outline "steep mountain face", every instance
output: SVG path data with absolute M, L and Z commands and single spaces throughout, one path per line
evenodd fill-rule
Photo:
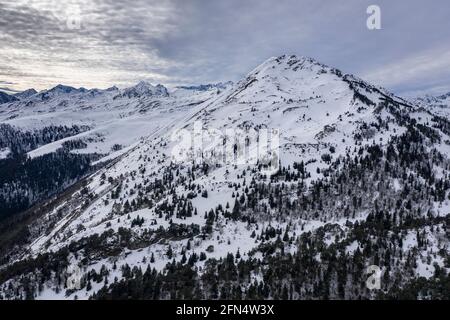
M 143 84 L 123 92 L 101 93 L 87 114 L 118 110 L 126 120 L 117 125 L 123 135 L 135 134 L 137 120 L 151 127 L 139 133 L 143 138 L 121 153 L 109 155 L 110 162 L 75 186 L 24 215 L 22 226 L 11 228 L 4 236 L 0 274 L 0 295 L 4 298 L 73 298 L 221 299 L 262 298 L 267 299 L 336 298 L 438 298 L 447 295 L 449 279 L 449 180 L 450 122 L 422 106 L 410 103 L 362 80 L 308 58 L 293 56 L 282 56 L 269 59 L 235 84 L 219 92 L 180 88 L 172 93 Z M 369 266 L 380 269 L 380 288 L 365 286 Z M 23 115 L 16 118 L 5 112 L 8 123 L 16 125 L 24 122 L 23 106 L 19 102 L 13 114 Z M 47 117 L 59 112 L 70 112 L 68 106 L 51 104 Z M 87 105 L 84 96 L 71 98 L 70 105 Z M 50 105 L 33 104 L 33 113 Z M 259 150 L 265 139 L 272 148 Z
M 6 103 L 8 102 L 12 102 L 17 100 L 18 99 L 13 96 L 0 91 L 0 104 Z

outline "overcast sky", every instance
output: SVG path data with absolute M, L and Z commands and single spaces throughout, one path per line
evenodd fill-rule
M 274 55 L 291 54 L 310 56 L 324 63 L 388 88 L 397 93 L 407 95 L 427 93 L 441 93 L 450 91 L 450 2 L 446 0 L 377 0 L 285 0 L 157 0 L 135 0 L 131 1 L 109 0 L 0 0 L 0 89 L 21 90 L 28 88 L 45 89 L 60 83 L 75 86 L 106 88 L 113 85 L 124 86 L 143 80 L 168 85 L 205 83 L 239 79 L 263 61 Z M 381 9 L 382 30 L 367 30 L 367 6 L 377 4 Z

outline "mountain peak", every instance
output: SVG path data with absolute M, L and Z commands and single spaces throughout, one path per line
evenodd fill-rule
M 139 81 L 134 87 L 137 88 L 151 88 L 154 86 L 152 85 L 148 82 L 144 80 Z
M 327 70 L 331 70 L 331 68 L 323 64 L 312 58 L 304 56 L 290 55 L 283 55 L 275 57 L 275 56 L 268 59 L 253 70 L 249 74 L 249 75 L 267 74 L 271 74 L 279 72 L 290 71 L 298 71 L 305 70 L 314 71 Z
M 117 86 L 113 85 L 115 86 L 110 87 L 104 90 L 107 92 L 116 91 L 118 91 L 119 90 Z
M 22 99 L 26 99 L 38 93 L 34 88 L 31 88 L 15 94 L 14 96 L 17 98 Z
M 85 88 L 81 88 L 77 89 L 73 87 L 65 85 L 59 84 L 58 85 L 47 91 L 50 92 L 66 93 L 79 92 L 83 92 L 87 90 Z
M 81 93 L 87 92 L 88 90 L 84 88 L 77 88 L 79 89 L 70 86 L 59 84 L 54 87 L 50 89 L 42 91 L 36 96 L 42 100 L 47 100 L 61 95 Z
M 450 92 L 448 93 L 437 95 L 427 94 L 423 96 L 419 97 L 418 97 L 413 101 L 417 104 L 423 107 L 428 108 L 434 109 L 436 113 L 442 114 L 444 111 L 443 115 L 448 116 L 448 111 L 447 111 L 450 107 Z M 442 110 L 442 109 L 446 109 L 447 110 Z
M 283 56 L 271 57 L 251 71 L 245 78 L 238 82 L 235 90 L 227 97 L 227 101 L 238 99 L 243 99 L 243 101 L 251 101 L 256 102 L 264 99 L 281 101 L 285 99 L 288 100 L 304 99 L 312 96 L 316 96 L 322 86 L 328 83 L 331 88 L 337 79 L 344 80 L 342 72 L 327 66 L 309 57 L 293 55 L 281 55 Z M 339 81 L 343 83 L 346 81 Z
M 139 83 L 134 86 L 127 88 L 123 90 L 122 96 L 125 96 L 129 98 L 135 97 L 150 96 L 169 96 L 168 91 L 166 87 L 160 84 L 154 86 L 148 82 L 146 81 L 140 81 Z

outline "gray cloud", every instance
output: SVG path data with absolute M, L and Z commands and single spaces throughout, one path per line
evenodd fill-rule
M 374 2 L 367 0 L 349 0 L 344 3 L 330 0 L 281 0 L 276 2 L 267 0 L 229 0 L 225 1 L 179 0 L 156 1 L 74 0 L 58 5 L 49 0 L 3 0 L 0 4 L 0 78 L 15 83 L 13 88 L 24 89 L 28 87 L 44 88 L 61 82 L 75 86 L 106 87 L 114 84 L 127 85 L 142 79 L 173 85 L 183 83 L 199 83 L 238 79 L 270 56 L 288 53 L 311 56 L 325 63 L 364 77 L 399 93 L 422 91 L 450 91 L 449 44 L 448 39 L 450 4 L 445 0 L 426 1 L 420 0 L 376 1 L 382 11 L 382 30 L 371 31 L 366 28 L 366 7 Z M 81 29 L 67 29 L 67 18 L 81 17 Z

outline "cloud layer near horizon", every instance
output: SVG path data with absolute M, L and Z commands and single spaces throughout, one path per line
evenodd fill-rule
M 76 86 L 104 88 L 113 85 L 125 86 L 143 80 L 170 85 L 204 83 L 238 79 L 269 57 L 286 53 L 310 56 L 326 64 L 354 74 L 401 94 L 450 91 L 450 5 L 447 0 L 426 1 L 422 0 L 375 1 L 382 8 L 382 29 L 371 31 L 366 28 L 366 9 L 373 1 L 349 0 L 344 3 L 330 0 L 229 0 L 225 1 L 187 0 L 140 0 L 128 1 L 106 0 L 75 0 L 63 1 L 40 0 L 0 0 L 0 82 L 12 90 L 21 90 L 31 87 L 42 89 L 61 83 Z

